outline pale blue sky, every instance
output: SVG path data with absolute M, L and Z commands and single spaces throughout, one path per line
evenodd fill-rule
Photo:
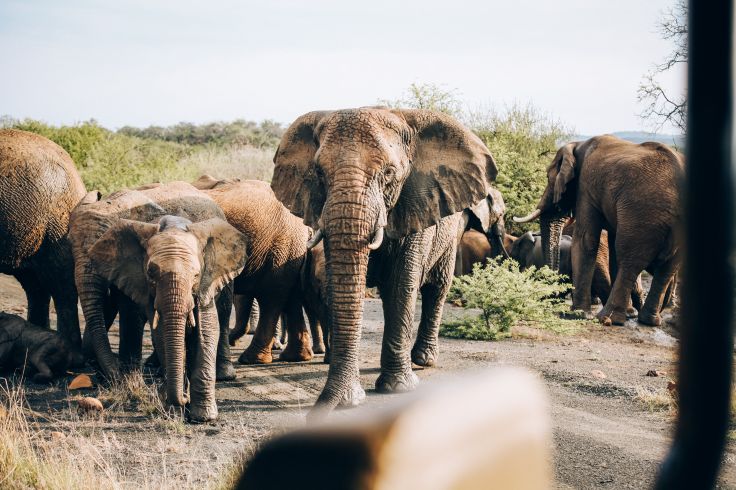
M 287 123 L 309 110 L 360 106 L 399 97 L 411 82 L 430 82 L 455 90 L 467 104 L 501 107 L 514 101 L 531 102 L 584 134 L 648 128 L 637 116 L 641 109 L 635 94 L 644 73 L 670 51 L 671 45 L 658 37 L 656 22 L 675 0 L 550 0 L 350 1 L 346 0 L 184 1 L 1 0 L 0 5 L 0 114 L 41 119 L 53 123 L 70 123 L 95 118 L 107 127 L 221 120 L 268 118 Z M 670 75 L 664 82 L 674 91 L 683 90 L 683 73 Z

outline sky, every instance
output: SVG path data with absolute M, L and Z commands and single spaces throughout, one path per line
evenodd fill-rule
M 503 108 L 514 103 L 530 103 L 582 134 L 653 129 L 638 116 L 643 108 L 635 96 L 644 74 L 671 52 L 672 44 L 660 38 L 656 24 L 675 0 L 513 0 L 368 0 L 175 1 L 123 0 L 112 2 L 85 0 L 1 0 L 0 5 L 0 114 L 40 119 L 53 124 L 69 124 L 94 118 L 106 127 L 168 125 L 183 121 L 198 123 L 235 119 L 289 121 L 310 110 L 354 107 L 400 98 L 411 83 L 431 83 L 452 91 L 469 107 Z M 675 94 L 684 88 L 683 71 L 662 78 L 663 85 Z M 676 132 L 667 125 L 660 132 Z

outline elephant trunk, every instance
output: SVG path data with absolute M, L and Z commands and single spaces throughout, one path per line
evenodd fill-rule
M 106 280 L 93 272 L 91 264 L 80 262 L 77 265 L 75 273 L 76 283 L 85 321 L 85 345 L 90 347 L 104 375 L 111 379 L 116 377 L 119 373 L 117 360 L 112 351 L 105 325 L 105 303 L 109 286 Z
M 542 244 L 542 251 L 545 264 L 555 271 L 559 271 L 560 251 L 560 242 L 563 228 L 567 218 L 563 215 L 558 215 L 550 216 L 543 213 L 540 221 Z
M 351 192 L 342 193 L 334 200 L 329 199 L 322 216 L 325 226 L 325 264 L 327 280 L 327 292 L 329 308 L 328 319 L 330 333 L 330 364 L 327 381 L 310 418 L 319 418 L 320 414 L 329 411 L 340 403 L 358 404 L 362 391 L 356 386 L 359 382 L 358 373 L 359 367 L 358 358 L 368 262 L 369 244 L 376 243 L 377 223 L 380 223 L 380 205 L 372 206 L 374 200 L 362 195 L 360 189 Z
M 190 289 L 183 285 L 174 273 L 168 278 L 162 278 L 157 289 L 156 307 L 161 319 L 157 328 L 161 328 L 165 353 L 166 385 L 167 405 L 177 407 L 184 407 L 186 400 L 184 392 L 185 341 L 186 325 L 193 309 L 193 302 Z

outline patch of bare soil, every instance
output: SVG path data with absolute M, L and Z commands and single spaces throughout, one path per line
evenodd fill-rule
M 640 326 L 631 321 L 624 327 L 604 327 L 593 325 L 573 336 L 559 336 L 533 329 L 517 329 L 512 339 L 490 342 L 441 339 L 438 367 L 416 370 L 422 381 L 462 375 L 464 371 L 499 365 L 522 366 L 538 374 L 548 388 L 554 426 L 553 462 L 557 488 L 649 488 L 669 445 L 675 414 L 668 402 L 667 382 L 674 376 L 677 340 L 664 330 Z M 304 416 L 317 397 L 326 379 L 327 367 L 318 355 L 313 361 L 299 364 L 276 363 L 265 366 L 237 366 L 237 380 L 218 384 L 217 395 L 220 417 L 213 425 L 187 425 L 156 414 L 141 403 L 122 403 L 116 408 L 108 408 L 101 419 L 79 417 L 74 399 L 79 395 L 66 389 L 72 375 L 49 386 L 26 385 L 28 400 L 45 432 L 58 431 L 94 448 L 95 461 L 126 488 L 198 488 L 217 484 L 219 476 L 240 458 L 247 458 L 268 436 L 304 424 Z M 380 299 L 366 299 L 361 347 L 361 381 L 368 395 L 365 403 L 356 410 L 372 410 L 399 395 L 379 395 L 373 389 L 378 374 L 383 318 Z M 0 310 L 24 314 L 25 296 L 12 278 L 0 275 Z M 736 457 L 732 443 L 724 459 L 720 488 L 736 488 Z M 247 336 L 233 350 L 234 361 L 250 340 Z M 447 304 L 445 316 L 457 316 L 458 309 Z M 110 334 L 113 344 L 117 343 L 117 327 Z M 646 376 L 652 370 L 661 372 L 659 376 Z M 146 335 L 146 352 L 151 349 Z M 333 417 L 345 416 L 339 410 Z M 97 387 L 88 393 L 99 394 Z

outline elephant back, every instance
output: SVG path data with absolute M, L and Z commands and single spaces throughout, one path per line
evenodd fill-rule
M 84 185 L 69 154 L 59 146 L 46 138 L 33 133 L 3 128 L 0 132 L 0 271 L 16 269 L 22 266 L 44 248 L 51 247 L 64 238 L 67 233 L 71 211 L 86 193 Z

